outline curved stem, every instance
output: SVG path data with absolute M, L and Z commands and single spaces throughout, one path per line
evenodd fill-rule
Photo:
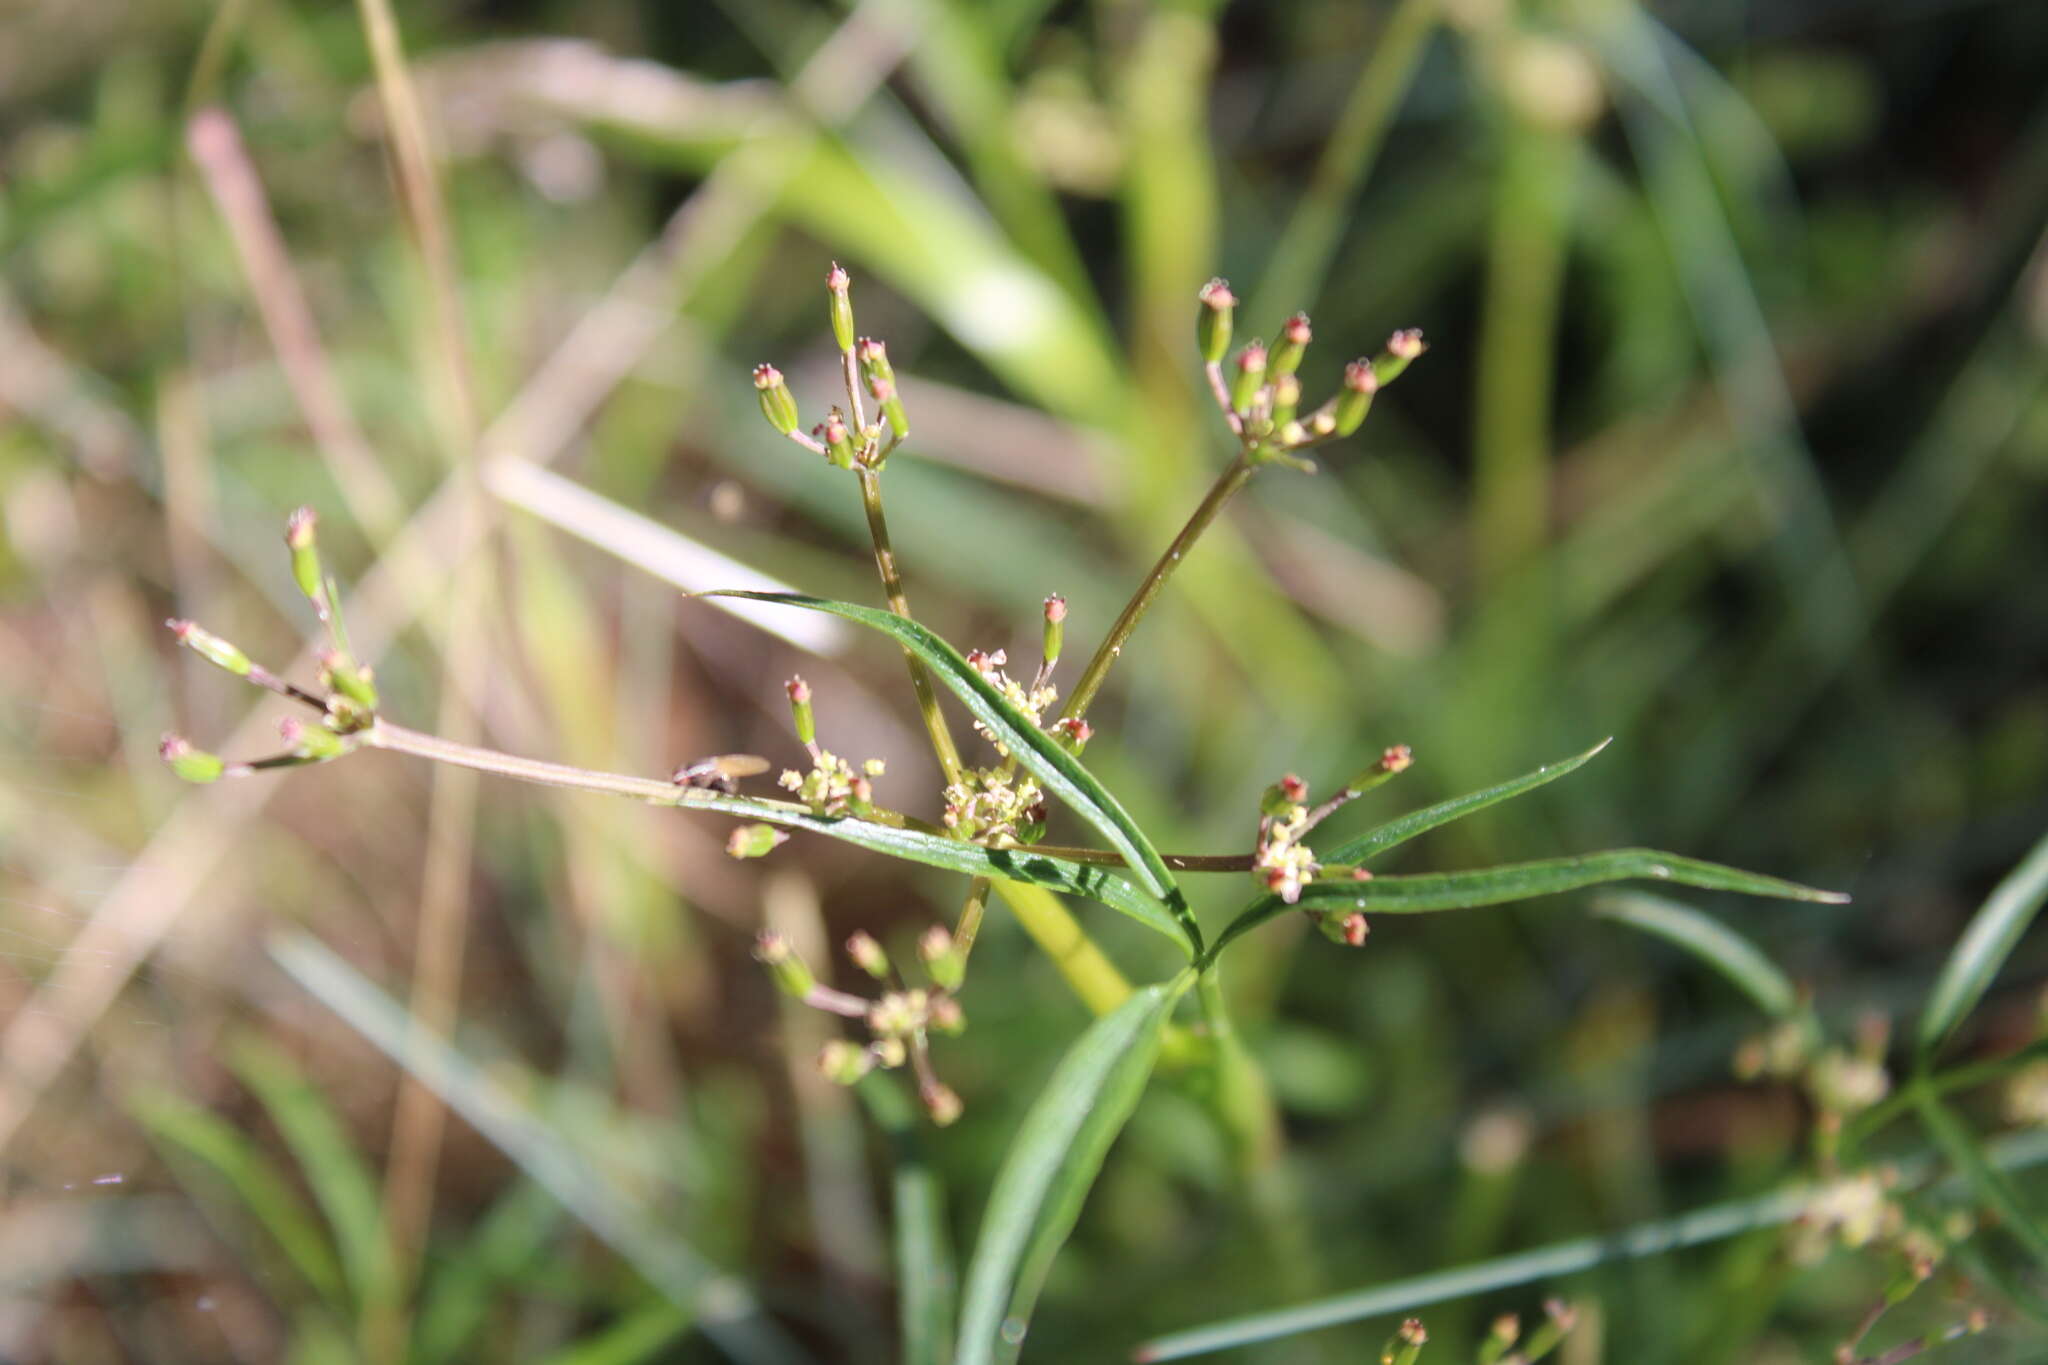
M 861 468 L 857 472 L 877 565 L 888 606 L 893 613 L 907 620 L 913 619 L 892 546 L 881 500 L 879 478 L 871 469 Z M 940 708 L 928 669 L 912 652 L 904 651 L 916 698 L 936 755 L 949 783 L 959 782 L 962 773 L 960 756 Z
M 1236 492 L 1248 481 L 1255 469 L 1242 451 L 1222 473 L 1135 592 L 1088 663 L 1062 711 L 1061 719 L 1079 717 L 1087 708 L 1130 637 L 1180 563 Z

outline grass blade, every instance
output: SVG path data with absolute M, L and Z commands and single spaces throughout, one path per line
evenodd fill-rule
M 958 651 L 924 626 L 887 611 L 797 594 L 744 591 L 717 591 L 699 595 L 770 601 L 832 614 L 881 631 L 915 654 L 1010 751 L 1024 768 L 1092 824 L 1123 854 L 1144 888 L 1170 905 L 1199 950 L 1199 934 L 1170 874 L 1153 845 L 1114 797 L 1071 755 L 1012 706 Z
M 2048 836 L 2044 836 L 2027 855 L 1991 892 L 1952 951 L 1933 987 L 1920 1023 L 1918 1041 L 1923 1064 L 1974 1009 L 2048 897 Z
M 888 1134 L 893 1151 L 892 1210 L 903 1365 L 945 1365 L 952 1359 L 951 1338 L 957 1289 L 957 1270 L 945 1220 L 943 1188 L 920 1141 L 918 1119 L 903 1089 L 892 1080 L 872 1073 L 859 1085 L 859 1092 L 876 1124 Z
M 592 1160 L 539 1115 L 498 1076 L 462 1054 L 446 1040 L 418 1026 L 405 1009 L 309 934 L 279 934 L 270 944 L 270 954 L 297 983 L 433 1092 L 562 1204 L 678 1308 L 698 1315 L 700 1329 L 735 1360 L 768 1364 L 806 1358 L 761 1314 L 747 1286 L 708 1263 L 670 1228 L 659 1225 Z
M 1135 1362 L 1166 1362 L 1254 1344 L 1374 1317 L 1404 1314 L 1428 1305 L 1485 1294 L 1585 1271 L 1609 1262 L 1655 1256 L 1790 1222 L 1810 1206 L 1813 1190 L 1797 1185 L 1760 1196 L 1722 1203 L 1656 1222 L 1640 1224 L 1610 1235 L 1579 1238 L 1481 1262 L 1378 1285 L 1278 1310 L 1251 1314 L 1153 1339 L 1132 1351 Z M 2018 1132 L 1975 1153 L 1993 1175 L 2048 1162 L 2048 1132 Z M 1925 1178 L 1930 1164 L 1924 1156 L 1899 1163 L 1902 1179 L 1910 1182 Z
M 1399 914 L 1473 908 L 1554 894 L 1608 882 L 1637 879 L 1661 880 L 1712 890 L 1813 902 L 1844 903 L 1847 896 L 1736 868 L 1636 847 L 1459 872 L 1376 877 L 1365 881 L 1338 879 L 1310 883 L 1292 908 L 1275 895 L 1259 897 L 1225 930 L 1209 953 L 1212 957 L 1236 937 L 1286 909 L 1357 910 Z
M 1436 828 L 1567 775 L 1600 753 L 1613 741 L 1609 738 L 1576 756 L 1546 765 L 1503 783 L 1419 809 L 1368 830 L 1323 855 L 1323 861 L 1336 864 L 1353 864 L 1363 862 L 1378 854 Z
M 1600 896 L 1593 904 L 1593 914 L 1640 929 L 1693 955 L 1721 973 L 1769 1016 L 1784 1017 L 1797 1008 L 1798 993 L 1791 979 L 1754 943 L 1713 917 L 1683 904 L 1640 891 Z
M 321 1226 L 288 1179 L 250 1138 L 212 1112 L 163 1095 L 141 1099 L 133 1108 L 138 1121 L 156 1142 L 181 1150 L 218 1173 L 314 1293 L 339 1312 L 347 1313 L 347 1295 L 341 1268 Z
M 1924 1086 L 1916 1092 L 1915 1107 L 1928 1131 L 1961 1178 L 1998 1217 L 1999 1223 L 2030 1252 L 2038 1264 L 2048 1268 L 2048 1232 L 2040 1218 L 2023 1203 L 2016 1189 L 1961 1118 Z
M 1136 1105 L 1152 1069 L 1164 1025 L 1174 1002 L 1195 979 L 1189 971 L 1171 981 L 1138 990 L 1125 1004 L 1092 1025 L 1070 1049 L 1023 1120 L 997 1176 L 967 1275 L 956 1365 L 987 1365 L 1016 1358 L 1037 1296 L 1056 1253 L 1070 1231 L 1111 1144 Z
M 359 1304 L 384 1303 L 396 1290 L 396 1275 L 378 1193 L 369 1169 L 330 1106 L 289 1057 L 270 1044 L 251 1038 L 236 1045 L 230 1062 L 236 1075 L 258 1098 L 283 1137 L 331 1228 L 346 1274 Z
M 655 1358 L 691 1327 L 694 1315 L 667 1301 L 659 1301 L 628 1315 L 610 1327 L 549 1356 L 543 1365 L 635 1365 Z

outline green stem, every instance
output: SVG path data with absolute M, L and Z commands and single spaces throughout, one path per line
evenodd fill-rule
M 896 561 L 881 500 L 879 478 L 873 470 L 857 469 L 863 503 L 873 543 L 875 559 L 889 609 L 906 620 L 913 620 Z M 960 781 L 962 774 L 961 758 L 939 706 L 931 676 L 923 663 L 906 648 L 905 656 L 919 709 L 931 739 L 933 749 L 949 784 Z
M 1062 719 L 1078 717 L 1085 711 L 1148 609 L 1191 549 L 1238 490 L 1250 479 L 1254 469 L 1247 456 L 1241 452 L 1219 477 L 1123 609 L 1084 670 L 1060 715 Z

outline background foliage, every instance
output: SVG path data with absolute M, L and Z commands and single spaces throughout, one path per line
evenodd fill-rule
M 787 639 L 671 588 L 729 586 L 703 548 L 827 597 L 874 600 L 858 508 L 835 479 L 759 426 L 746 370 L 772 357 L 813 397 L 830 383 L 819 286 L 828 257 L 854 270 L 864 328 L 888 337 L 919 431 L 889 474 L 897 542 L 921 616 L 950 640 L 1028 654 L 1045 592 L 1071 601 L 1070 638 L 1093 639 L 1226 454 L 1192 363 L 1193 290 L 1212 272 L 1236 281 L 1251 331 L 1305 306 L 1317 321 L 1312 390 L 1397 326 L 1422 326 L 1435 346 L 1314 479 L 1263 477 L 1149 618 L 1100 709 L 1088 762 L 1167 848 L 1241 849 L 1259 790 L 1289 768 L 1327 786 L 1393 742 L 1415 747 L 1400 806 L 1475 788 L 1616 737 L 1579 775 L 1408 848 L 1403 871 L 1645 843 L 1852 891 L 1854 905 L 1714 904 L 1841 1018 L 1914 1010 L 1972 906 L 2048 827 L 2047 101 L 2048 11 L 2029 3 L 1291 2 L 1231 7 L 1019 3 L 406 5 L 397 16 L 442 150 L 474 393 L 471 416 L 390 178 L 359 15 L 293 0 L 90 2 L 0 15 L 0 1142 L 0 1354 L 23 1361 L 352 1359 L 410 1336 L 416 1359 L 707 1360 L 747 1350 L 727 1309 L 752 1294 L 825 1359 L 893 1358 L 889 1212 L 933 1173 L 964 1243 L 1007 1137 L 1087 1012 L 997 912 L 942 1062 L 968 1116 L 936 1139 L 813 1078 L 817 1020 L 782 1008 L 746 951 L 764 917 L 821 960 L 855 926 L 899 942 L 955 909 L 959 881 L 802 838 L 759 865 L 727 862 L 716 821 L 501 785 L 464 790 L 392 755 L 285 780 L 187 792 L 154 761 L 160 731 L 228 735 L 244 699 L 169 650 L 157 622 L 192 615 L 281 661 L 306 633 L 275 540 L 289 506 L 317 505 L 396 716 L 469 725 L 506 749 L 650 773 L 717 749 L 791 756 L 779 680 L 810 676 L 827 742 L 883 756 L 903 805 L 933 779 L 890 647 L 809 621 Z M 1115 1360 L 1146 1335 L 1771 1189 L 1799 1167 L 1806 1122 L 1793 1093 L 1731 1082 L 1726 1060 L 1758 1017 L 1721 978 L 1567 899 L 1449 917 L 1386 918 L 1356 955 L 1281 921 L 1232 957 L 1231 993 L 1280 1096 L 1308 1219 L 1265 1219 L 1183 1089 L 1149 1091 L 1050 1278 L 1032 1341 L 1041 1359 Z M 1852 1257 L 1785 1279 L 1764 1235 L 1576 1277 L 1594 1312 L 1568 1360 L 1818 1359 L 1884 1278 Z M 252 232 L 259 184 L 324 348 L 334 401 L 311 409 L 273 344 L 283 287 Z M 1965 1056 L 2032 1037 L 2045 951 L 2026 940 L 1961 1040 Z M 387 1171 L 402 1087 L 395 1052 L 457 1105 L 426 1174 Z M 1165 974 L 1164 946 L 1099 910 L 1083 913 L 1138 980 Z M 423 1299 L 378 1230 L 387 1202 L 427 1229 Z M 459 1019 L 459 1056 L 427 1057 L 403 1027 L 407 995 L 425 1019 Z M 1431 1332 L 1451 1343 L 1521 1297 L 1434 1309 Z M 436 489 L 466 463 L 486 489 L 473 520 Z M 1272 1352 L 1377 1346 L 1375 1322 Z M 2018 1335 L 1971 1344 L 1979 1360 L 2024 1358 Z M 898 1143 L 928 1162 L 881 1175 Z

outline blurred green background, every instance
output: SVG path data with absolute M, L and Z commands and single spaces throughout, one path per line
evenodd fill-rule
M 526 753 L 651 774 L 707 751 L 794 755 L 779 682 L 809 676 L 828 746 L 890 761 L 883 797 L 928 815 L 936 785 L 892 647 L 841 630 L 784 638 L 674 591 L 722 585 L 705 549 L 823 596 L 878 600 L 857 497 L 757 419 L 747 369 L 773 359 L 813 413 L 830 400 L 825 264 L 852 269 L 862 330 L 888 339 L 917 432 L 885 483 L 913 603 L 947 639 L 1033 657 L 1038 599 L 1065 593 L 1075 654 L 1094 641 L 1230 451 L 1194 362 L 1194 290 L 1213 273 L 1236 284 L 1243 336 L 1311 312 L 1310 399 L 1396 327 L 1421 326 L 1433 347 L 1312 478 L 1271 470 L 1197 552 L 1110 682 L 1087 761 L 1168 849 L 1242 850 L 1262 787 L 1289 769 L 1325 788 L 1398 741 L 1419 759 L 1368 817 L 1483 785 L 1616 737 L 1583 773 L 1413 846 L 1404 871 L 1645 843 L 1853 892 L 1844 908 L 1701 898 L 1812 988 L 1825 1016 L 1910 1015 L 1970 908 L 2048 824 L 2048 7 L 2022 0 L 1131 3 L 407 3 L 396 13 L 443 171 L 471 393 L 456 376 L 393 178 L 360 15 L 298 0 L 82 0 L 0 13 L 0 1350 L 17 1361 L 746 1360 L 717 1321 L 750 1294 L 821 1360 L 893 1359 L 887 1135 L 809 1070 L 825 1021 L 784 1007 L 747 952 L 765 921 L 824 963 L 854 927 L 900 944 L 958 909 L 959 880 L 801 838 L 760 864 L 725 860 L 721 821 L 492 782 L 465 787 L 391 755 L 215 789 L 182 789 L 155 761 L 161 731 L 255 753 L 276 713 L 168 644 L 160 620 L 193 616 L 280 666 L 310 633 L 277 540 L 290 507 L 314 504 L 395 717 Z M 1288 1117 L 1288 1164 L 1307 1205 L 1277 1227 L 1239 1189 L 1199 1103 L 1171 1082 L 1152 1087 L 1053 1274 L 1027 1359 L 1115 1361 L 1146 1335 L 1768 1190 L 1801 1168 L 1806 1120 L 1794 1093 L 1733 1083 L 1727 1057 L 1758 1021 L 1718 977 L 1563 900 L 1383 922 L 1357 954 L 1280 922 L 1232 956 L 1230 990 Z M 1571 1363 L 1823 1360 L 1885 1276 L 1852 1258 L 1787 1277 L 1764 1236 L 1571 1280 L 1590 1313 Z M 919 1137 L 963 1245 L 1018 1113 L 1088 1015 L 998 906 L 963 1000 L 973 1027 L 938 1050 L 967 1117 Z M 364 1030 L 409 1006 L 458 1038 L 446 1129 Z M 2048 948 L 2027 942 L 1978 1021 L 1981 1046 L 2030 1036 Z M 1161 951 L 1096 906 L 1075 909 L 1135 980 L 1165 973 Z M 1356 1360 L 1386 1336 L 1379 1321 L 1241 1357 Z M 1444 1358 L 1532 1292 L 1431 1310 Z M 308 982 L 337 959 L 385 994 L 339 1016 Z M 1978 1360 L 2038 1359 L 2018 1329 L 1959 1347 Z M 1249 894 L 1229 876 L 1191 886 L 1212 923 Z M 417 1271 L 385 1254 L 384 1207 L 424 1251 Z M 592 1235 L 621 1206 L 632 1235 Z

